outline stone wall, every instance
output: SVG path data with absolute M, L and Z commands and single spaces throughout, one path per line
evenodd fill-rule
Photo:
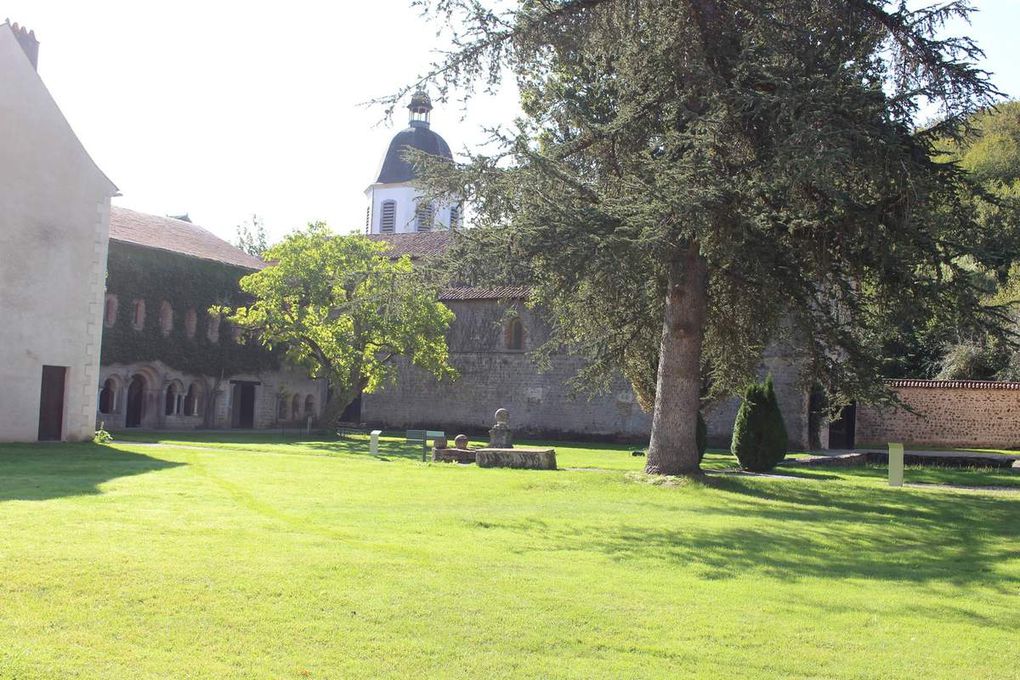
M 128 386 L 137 375 L 144 381 L 141 429 L 189 430 L 202 428 L 229 429 L 235 425 L 235 392 L 233 386 L 236 382 L 254 383 L 254 429 L 301 428 L 306 426 L 308 414 L 317 419 L 322 409 L 326 392 L 324 381 L 312 379 L 299 369 L 283 368 L 279 370 L 224 377 L 218 384 L 207 378 L 186 374 L 157 361 L 129 365 L 115 364 L 102 366 L 98 388 L 101 394 L 108 381 L 114 392 L 109 401 L 109 411 L 95 413 L 95 421 L 103 423 L 106 429 L 115 431 L 126 428 Z M 178 394 L 186 395 L 188 389 L 194 386 L 198 404 L 197 413 L 190 413 L 184 408 L 171 408 L 167 414 L 168 389 L 175 386 Z M 205 409 L 212 398 L 212 418 L 207 423 Z
M 859 446 L 874 445 L 885 446 L 889 441 L 915 445 L 990 448 L 1020 448 L 1020 383 L 963 381 L 895 380 L 890 383 L 903 403 L 917 414 L 902 408 L 866 406 L 857 407 L 856 438 Z
M 608 393 L 589 398 L 571 395 L 570 383 L 583 364 L 578 358 L 567 355 L 553 356 L 546 371 L 538 368 L 529 353 L 548 339 L 548 331 L 539 317 L 525 307 L 493 300 L 447 301 L 456 318 L 448 334 L 451 361 L 461 376 L 455 381 L 440 383 L 423 371 L 402 362 L 396 382 L 375 393 L 362 396 L 362 420 L 368 425 L 396 429 L 442 429 L 449 434 L 462 431 L 478 434 L 489 430 L 495 410 L 503 406 L 511 412 L 511 426 L 522 435 L 574 438 L 595 437 L 647 441 L 651 420 L 640 408 L 629 384 L 621 378 Z M 807 438 L 808 393 L 799 386 L 795 361 L 779 353 L 767 356 L 763 372 L 772 370 L 793 446 L 803 446 Z M 715 406 L 705 415 L 711 444 L 728 446 L 739 399 L 734 398 Z M 524 327 L 524 351 L 507 350 L 506 326 L 512 315 L 519 315 Z
M 0 316 L 0 441 L 35 441 L 39 435 L 43 366 L 65 368 L 65 384 L 59 421 L 63 440 L 90 439 L 93 431 L 101 330 L 101 320 L 111 197 L 117 190 L 90 159 L 23 51 L 10 26 L 0 23 L 0 69 L 4 80 L 0 92 Z

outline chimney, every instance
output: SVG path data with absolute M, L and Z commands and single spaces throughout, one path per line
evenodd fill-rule
M 9 25 L 20 45 L 34 68 L 37 69 L 38 63 L 39 43 L 35 36 L 34 31 L 30 31 L 17 23 L 12 24 L 8 18 L 5 23 Z

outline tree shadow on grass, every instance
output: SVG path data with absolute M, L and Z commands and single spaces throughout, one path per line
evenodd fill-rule
M 142 454 L 89 443 L 71 444 L 0 444 L 0 502 L 15 500 L 45 500 L 63 497 L 98 494 L 100 485 L 113 479 L 177 467 L 185 463 L 161 460 Z
M 720 477 L 709 485 L 728 494 L 699 512 L 713 528 L 669 529 L 627 526 L 592 539 L 598 549 L 617 559 L 648 558 L 695 566 L 708 579 L 723 579 L 754 572 L 788 581 L 808 577 L 860 578 L 918 582 L 936 581 L 955 584 L 982 582 L 998 591 L 1016 591 L 1018 580 L 996 573 L 996 567 L 1020 556 L 1015 543 L 1020 506 L 1015 498 L 865 488 L 831 482 L 760 480 Z

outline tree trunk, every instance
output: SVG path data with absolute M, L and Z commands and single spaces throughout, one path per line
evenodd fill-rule
M 651 438 L 645 471 L 650 474 L 681 475 L 700 474 L 699 454 L 696 441 L 697 417 L 700 407 L 701 374 L 700 367 L 708 293 L 708 277 L 706 261 L 700 256 L 698 243 L 693 243 L 681 256 L 670 263 L 651 434 Z
M 356 395 L 346 392 L 340 393 L 334 392 L 332 396 L 325 404 L 318 423 L 319 427 L 326 429 L 335 429 L 342 414 L 354 399 Z

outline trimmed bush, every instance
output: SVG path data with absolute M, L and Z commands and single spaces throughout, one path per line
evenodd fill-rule
M 731 449 L 743 469 L 758 472 L 769 471 L 786 456 L 788 441 L 787 434 L 773 386 L 773 379 L 770 374 L 764 383 L 756 383 L 749 386 L 746 391 L 735 421 Z

